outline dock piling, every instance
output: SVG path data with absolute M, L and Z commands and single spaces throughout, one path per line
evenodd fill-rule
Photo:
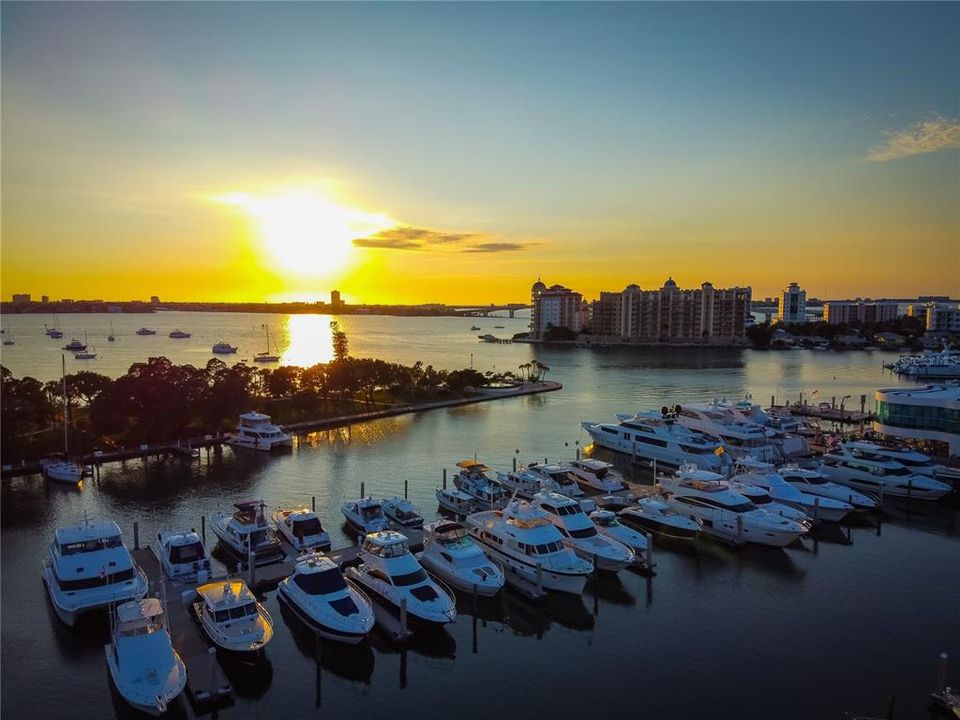
M 512 460 L 513 471 L 516 472 L 517 467 L 516 460 L 516 456 L 514 456 Z
M 402 638 L 407 638 L 407 626 L 408 622 L 407 613 L 407 605 L 406 598 L 402 597 L 400 603 L 400 633 Z
M 212 689 L 214 686 L 214 681 L 216 658 L 216 646 L 212 646 L 208 648 L 208 682 L 207 687 Z
M 820 506 L 820 500 L 819 496 L 816 496 L 814 502 L 814 509 L 813 516 L 814 522 L 819 522 Z
M 939 657 L 939 662 L 937 680 L 935 690 L 938 694 L 944 690 L 946 681 L 949 655 L 945 652 L 942 652 Z
M 314 513 L 316 510 L 316 497 L 312 495 L 311 502 L 311 508 Z
M 404 499 L 408 499 L 408 480 L 404 479 Z
M 365 494 L 365 482 L 361 480 L 360 487 L 360 497 L 362 498 L 366 497 Z
M 543 575 L 542 564 L 538 562 L 537 567 L 537 592 L 538 598 L 542 597 L 543 593 Z
M 248 543 L 248 586 L 252 589 L 255 584 L 255 569 L 256 565 L 255 560 L 255 552 L 252 543 Z
M 135 521 L 133 524 L 134 549 L 139 549 L 139 523 Z
M 206 542 L 206 528 L 205 515 L 201 515 L 201 534 L 204 545 Z
M 447 469 L 443 467 L 442 480 L 442 488 L 445 490 L 447 487 Z
M 646 553 L 646 563 L 648 568 L 652 569 L 653 565 L 653 561 L 652 557 L 653 553 L 653 536 L 651 532 L 646 532 L 645 536 L 647 540 Z
M 737 531 L 737 544 L 742 545 L 744 541 L 743 538 L 743 521 L 742 517 L 738 514 L 736 521 Z

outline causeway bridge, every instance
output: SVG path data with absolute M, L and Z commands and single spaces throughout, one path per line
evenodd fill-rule
M 531 309 L 531 304 L 515 303 L 511 304 L 497 305 L 492 304 L 487 306 L 459 307 L 453 310 L 456 314 L 464 316 L 488 317 L 492 313 L 503 311 L 507 311 L 510 318 L 514 318 L 516 310 Z

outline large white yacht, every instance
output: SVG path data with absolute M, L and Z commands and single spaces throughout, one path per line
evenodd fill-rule
M 723 398 L 715 398 L 708 406 L 725 411 L 738 421 L 747 424 L 756 425 L 774 433 L 770 436 L 780 448 L 783 455 L 789 457 L 806 454 L 810 451 L 809 445 L 806 439 L 798 434 L 804 424 L 797 418 L 787 414 L 783 415 L 775 415 L 768 413 L 758 404 L 752 402 L 748 395 L 743 401 L 733 402 Z
M 675 416 L 668 412 L 644 412 L 635 414 L 618 414 L 619 423 L 601 423 L 583 422 L 582 427 L 591 437 L 596 445 L 671 468 L 678 468 L 682 465 L 693 462 L 706 469 L 722 472 L 730 461 L 729 456 L 717 449 L 722 446 L 716 439 L 677 423 Z
M 235 510 L 232 515 L 221 512 L 212 513 L 210 525 L 226 550 L 245 564 L 249 561 L 249 549 L 253 550 L 255 566 L 260 566 L 282 561 L 284 553 L 279 541 L 267 522 L 264 512 L 265 505 L 262 500 L 246 500 L 235 503 Z
M 803 511 L 809 518 L 830 522 L 838 522 L 854 509 L 851 503 L 818 495 L 807 494 L 785 480 L 770 464 L 761 462 L 745 456 L 737 463 L 731 483 L 760 488 L 768 493 L 773 501 L 791 506 Z M 781 512 L 786 517 L 792 516 Z M 769 511 L 769 507 L 762 508 Z
M 915 450 L 905 445 L 891 443 L 851 441 L 846 444 L 855 449 L 885 457 L 900 463 L 916 474 L 944 480 L 953 479 L 960 479 L 960 470 L 936 463 L 930 456 Z
M 326 639 L 352 644 L 361 642 L 374 626 L 375 618 L 369 598 L 357 587 L 346 582 L 338 566 L 329 558 L 319 553 L 311 553 L 300 558 L 292 574 L 278 584 L 278 595 L 285 600 L 302 620 Z
M 495 595 L 506 584 L 503 570 L 485 554 L 483 549 L 468 533 L 464 526 L 456 522 L 441 520 L 424 525 L 423 552 L 418 555 L 420 563 L 430 572 L 440 577 L 456 589 L 486 597 Z
M 721 440 L 729 453 L 736 459 L 748 455 L 766 462 L 777 462 L 783 459 L 783 448 L 776 441 L 777 431 L 738 418 L 729 408 L 711 404 L 702 405 L 691 404 L 683 406 L 678 406 L 674 409 L 677 421 L 689 429 L 698 430 Z
M 411 619 L 424 623 L 438 625 L 446 624 L 454 621 L 456 617 L 455 601 L 451 594 L 428 576 L 416 558 L 409 550 L 407 537 L 395 531 L 388 530 L 369 534 L 364 540 L 359 553 L 360 566 L 347 568 L 347 577 L 359 583 L 368 591 L 380 597 L 397 610 L 405 600 L 406 612 Z
M 143 598 L 147 590 L 147 578 L 122 542 L 120 527 L 114 522 L 91 522 L 85 520 L 84 524 L 56 529 L 43 566 L 42 576 L 55 611 L 64 623 L 72 627 L 80 614 L 119 602 Z
M 601 534 L 631 549 L 638 557 L 648 549 L 648 539 L 646 535 L 620 522 L 616 513 L 610 510 L 599 509 L 590 513 L 589 517 Z
M 490 468 L 476 461 L 466 460 L 456 463 L 460 470 L 453 476 L 453 483 L 455 487 L 473 498 L 481 508 L 499 508 L 506 504 L 508 498 L 505 488 L 496 481 L 485 474 Z
M 767 513 L 780 516 L 798 523 L 803 526 L 805 532 L 809 532 L 815 524 L 812 518 L 800 509 L 776 500 L 772 497 L 769 490 L 758 485 L 750 485 L 739 482 L 735 479 L 730 479 L 729 484 L 731 489 L 742 495 L 755 506 Z
M 259 655 L 273 637 L 273 622 L 267 610 L 260 605 L 243 580 L 222 580 L 199 586 L 196 591 L 201 599 L 193 603 L 192 608 L 204 631 L 215 645 L 224 650 L 246 656 Z
M 569 465 L 570 474 L 586 489 L 603 493 L 615 493 L 629 491 L 629 487 L 624 478 L 611 464 L 600 460 L 586 459 L 572 461 Z
M 195 531 L 183 532 L 169 531 L 159 531 L 158 536 L 160 560 L 165 577 L 178 582 L 206 582 L 211 575 L 211 564 L 205 548 L 199 535 Z
M 852 506 L 854 510 L 861 511 L 877 509 L 878 504 L 875 499 L 852 488 L 828 481 L 829 477 L 821 469 L 802 468 L 795 464 L 789 464 L 780 467 L 777 471 L 782 478 L 802 492 L 811 495 L 842 501 Z
M 617 541 L 598 532 L 597 528 L 584 511 L 579 502 L 557 493 L 542 491 L 534 496 L 533 504 L 547 513 L 548 518 L 557 528 L 564 537 L 564 542 L 582 558 L 593 561 L 602 570 L 616 572 L 627 567 L 637 561 L 634 552 L 628 547 Z
M 148 598 L 141 600 L 131 600 L 118 605 L 112 623 L 111 641 L 104 646 L 107 665 L 116 689 L 126 702 L 138 710 L 157 717 L 167 711 L 168 705 L 180 695 L 186 685 L 186 666 L 174 649 L 165 621 L 163 607 L 157 598 Z
M 699 536 L 703 523 L 697 518 L 692 518 L 679 513 L 666 499 L 659 497 L 647 497 L 639 500 L 635 506 L 629 506 L 620 510 L 618 516 L 621 522 L 629 527 L 652 533 L 666 540 L 687 543 L 695 541 Z
M 916 474 L 900 463 L 870 450 L 842 442 L 838 446 L 823 456 L 831 479 L 836 482 L 860 490 L 889 497 L 908 498 L 916 500 L 937 500 L 951 491 L 951 486 L 925 475 Z
M 492 557 L 528 583 L 539 584 L 545 589 L 576 594 L 581 593 L 588 577 L 593 571 L 593 563 L 582 559 L 564 544 L 563 537 L 544 511 L 523 500 L 514 499 L 501 511 L 494 510 L 475 513 L 466 519 L 468 531 Z
M 564 464 L 541 464 L 534 462 L 525 466 L 526 470 L 540 477 L 542 490 L 559 493 L 572 498 L 583 497 L 584 493 L 580 486 L 578 479 L 572 471 L 571 466 Z
M 380 501 L 369 498 L 359 498 L 361 499 L 344 502 L 341 507 L 341 511 L 351 528 L 355 531 L 364 536 L 371 533 L 388 529 L 389 521 L 384 513 Z
M 269 452 L 274 449 L 283 447 L 288 448 L 292 446 L 292 436 L 284 432 L 279 426 L 272 424 L 270 416 L 252 411 L 239 416 L 239 420 L 234 432 L 226 440 L 227 444 L 236 447 L 240 447 Z
M 803 534 L 806 528 L 798 523 L 761 510 L 742 495 L 732 490 L 719 474 L 698 469 L 694 466 L 684 466 L 674 476 L 662 478 L 660 482 L 662 489 L 667 492 L 671 503 L 680 513 L 700 520 L 703 524 L 703 532 L 728 542 L 739 544 L 746 542 L 781 547 L 791 544 Z
M 279 534 L 299 552 L 315 549 L 324 550 L 330 550 L 331 542 L 329 534 L 323 527 L 319 517 L 316 513 L 306 508 L 280 508 L 271 514 L 271 518 Z

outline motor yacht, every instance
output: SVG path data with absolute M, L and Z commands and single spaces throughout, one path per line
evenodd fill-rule
M 453 476 L 453 483 L 455 487 L 473 498 L 479 507 L 492 508 L 504 507 L 508 499 L 505 488 L 495 480 L 490 478 L 485 474 L 490 468 L 476 461 L 466 460 L 456 463 L 460 470 Z
M 711 404 L 701 405 L 691 404 L 683 406 L 676 406 L 674 410 L 677 421 L 689 429 L 698 430 L 721 440 L 726 450 L 735 459 L 748 455 L 766 462 L 779 462 L 784 458 L 783 448 L 775 440 L 778 434 L 776 431 L 739 418 L 728 408 Z
M 670 541 L 691 542 L 698 538 L 703 524 L 698 518 L 692 518 L 681 514 L 663 498 L 649 497 L 638 500 L 636 506 L 627 507 L 618 512 L 618 517 L 623 525 L 651 533 Z
M 596 459 L 573 460 L 569 465 L 569 470 L 574 479 L 587 489 L 606 494 L 629 491 L 629 487 L 622 475 L 617 471 L 612 464 Z
M 174 339 L 186 339 L 191 337 L 191 333 L 190 333 L 176 329 L 169 333 L 169 338 Z
M 235 354 L 238 350 L 238 346 L 233 346 L 226 342 L 222 341 L 212 345 L 212 352 L 215 354 Z
M 157 331 L 144 327 L 140 327 L 136 332 L 137 335 L 143 336 L 156 335 Z
M 738 402 L 733 402 L 723 398 L 715 398 L 708 406 L 727 412 L 737 421 L 748 425 L 752 424 L 766 429 L 772 432 L 770 436 L 775 444 L 779 445 L 782 453 L 786 457 L 808 454 L 810 450 L 807 440 L 799 434 L 805 424 L 800 419 L 788 414 L 771 414 L 764 410 L 759 404 L 753 403 L 749 394 L 745 399 Z
M 298 553 L 314 549 L 329 550 L 331 546 L 331 542 L 329 534 L 323 527 L 319 517 L 315 512 L 305 508 L 280 508 L 271 514 L 271 519 L 279 535 L 293 546 Z
M 239 447 L 268 452 L 277 448 L 292 448 L 292 436 L 284 432 L 280 426 L 271 423 L 271 419 L 269 415 L 251 411 L 240 415 L 234 432 L 227 438 L 226 443 L 234 447 Z
M 594 567 L 591 561 L 582 559 L 564 544 L 564 539 L 543 510 L 524 500 L 512 499 L 504 509 L 479 512 L 469 516 L 465 521 L 469 534 L 480 543 L 486 552 L 509 572 L 530 583 L 548 590 L 580 594 Z
M 782 478 L 805 494 L 842 501 L 852 506 L 854 510 L 874 510 L 879 505 L 875 499 L 856 490 L 830 481 L 828 476 L 820 469 L 814 469 L 802 468 L 794 464 L 789 464 L 780 467 L 777 471 Z
M 769 491 L 761 486 L 751 485 L 741 483 L 732 478 L 729 483 L 731 489 L 742 495 L 754 505 L 768 513 L 780 516 L 798 523 L 803 526 L 805 532 L 810 532 L 815 521 L 802 510 L 774 500 Z
M 748 457 L 743 457 L 738 462 L 731 480 L 739 485 L 757 487 L 767 492 L 774 503 L 773 508 L 763 507 L 767 511 L 774 510 L 779 514 L 792 519 L 791 514 L 778 511 L 777 504 L 789 505 L 802 511 L 810 518 L 819 521 L 838 522 L 853 510 L 853 505 L 836 499 L 804 493 L 779 475 L 772 465 L 754 460 Z M 762 504 L 768 502 L 761 499 Z
M 637 561 L 634 552 L 628 547 L 600 533 L 594 524 L 577 501 L 554 492 L 541 491 L 534 496 L 533 505 L 546 512 L 548 518 L 557 528 L 563 536 L 565 544 L 576 552 L 579 557 L 593 561 L 600 570 L 618 572 Z
M 87 345 L 74 338 L 67 344 L 63 348 L 63 350 L 74 352 L 78 352 L 86 350 Z
M 330 640 L 352 644 L 360 643 L 372 629 L 376 620 L 369 598 L 355 585 L 347 583 L 337 564 L 327 557 L 319 553 L 312 553 L 301 557 L 292 574 L 278 584 L 278 593 L 302 620 L 322 637 Z
M 141 600 L 131 600 L 118 605 L 112 622 L 111 641 L 104 646 L 107 665 L 115 687 L 124 700 L 138 710 L 154 716 L 163 714 L 184 689 L 186 682 L 186 666 L 173 648 L 170 634 L 165 621 L 163 607 L 157 598 L 148 598 Z
M 220 649 L 246 656 L 258 656 L 273 637 L 273 621 L 267 610 L 262 606 L 242 580 L 221 580 L 198 586 L 197 591 L 200 599 L 192 604 L 193 611 L 209 639 Z
M 347 568 L 347 577 L 363 586 L 366 590 L 384 600 L 396 610 L 401 609 L 401 601 L 405 604 L 407 616 L 413 620 L 426 624 L 441 625 L 453 622 L 457 616 L 453 595 L 429 577 L 409 549 L 406 537 L 398 532 L 387 530 L 368 534 L 364 540 L 359 553 L 360 566 Z
M 913 473 L 907 467 L 896 461 L 865 448 L 842 442 L 838 446 L 822 457 L 828 469 L 829 476 L 833 481 L 859 490 L 889 497 L 934 501 L 939 499 L 951 491 L 951 486 L 927 476 Z
M 385 514 L 389 520 L 401 527 L 410 528 L 421 529 L 424 523 L 424 519 L 409 500 L 401 497 L 396 496 L 391 498 L 386 498 L 381 501 L 381 505 Z
M 255 566 L 267 565 L 283 560 L 284 553 L 279 541 L 267 522 L 264 512 L 265 505 L 262 500 L 251 499 L 235 503 L 232 515 L 221 512 L 213 513 L 211 517 L 211 527 L 225 549 L 245 565 L 249 562 L 249 554 L 252 548 Z
M 566 464 L 541 464 L 534 462 L 525 466 L 526 470 L 540 477 L 542 490 L 559 493 L 570 498 L 580 498 L 584 495 L 577 478 L 571 470 L 570 466 Z
M 590 513 L 589 517 L 597 529 L 599 533 L 627 547 L 634 552 L 638 560 L 648 547 L 648 540 L 646 535 L 620 522 L 616 513 L 610 510 L 599 509 Z
M 211 564 L 203 543 L 199 535 L 195 531 L 183 532 L 166 530 L 158 533 L 159 554 L 164 576 L 174 581 L 188 583 L 205 583 L 211 576 Z
M 55 612 L 66 625 L 73 626 L 80 614 L 120 602 L 141 599 L 147 591 L 147 579 L 123 543 L 119 526 L 113 521 L 93 522 L 85 519 L 82 525 L 57 528 L 43 564 L 42 576 Z
M 455 589 L 485 597 L 493 596 L 505 585 L 505 578 L 502 569 L 486 555 L 483 549 L 468 533 L 465 527 L 459 523 L 441 520 L 424 525 L 423 551 L 417 556 L 421 564 L 430 572 L 440 577 Z
M 661 488 L 668 494 L 670 503 L 683 515 L 703 521 L 703 532 L 728 542 L 739 544 L 750 542 L 763 545 L 783 547 L 796 541 L 805 531 L 805 527 L 791 520 L 761 510 L 741 494 L 733 491 L 720 475 L 691 466 L 683 466 L 674 476 L 661 478 Z
M 450 488 L 437 489 L 435 494 L 439 505 L 442 509 L 447 511 L 456 515 L 465 516 L 477 511 L 477 506 L 473 497 L 454 487 Z
M 853 441 L 847 443 L 850 447 L 869 453 L 873 453 L 900 463 L 913 473 L 943 480 L 953 480 L 960 479 L 960 469 L 948 467 L 937 463 L 929 456 L 905 445 L 888 443 Z
M 541 491 L 543 488 L 541 475 L 522 467 L 515 471 L 501 472 L 497 472 L 497 480 L 510 494 L 530 501 L 536 493 Z
M 722 450 L 722 443 L 704 433 L 689 429 L 676 421 L 676 417 L 664 408 L 662 412 L 643 412 L 635 414 L 617 414 L 618 423 L 601 423 L 585 422 L 581 424 L 596 445 L 670 468 L 678 468 L 682 465 L 692 462 L 712 471 L 723 472 L 730 462 L 730 458 Z
M 344 502 L 341 507 L 342 512 L 352 529 L 364 536 L 368 534 L 388 529 L 389 521 L 384 513 L 380 501 L 369 498 L 362 498 L 357 500 Z

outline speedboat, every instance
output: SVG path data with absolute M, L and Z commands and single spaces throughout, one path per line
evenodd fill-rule
M 925 475 L 917 475 L 900 463 L 883 456 L 869 449 L 841 442 L 838 447 L 824 455 L 823 459 L 827 465 L 830 478 L 836 482 L 863 491 L 899 498 L 908 498 L 916 500 L 937 500 L 951 491 L 951 486 Z
M 136 564 L 122 541 L 120 528 L 114 521 L 92 522 L 85 520 L 83 525 L 57 528 L 43 565 L 42 576 L 55 612 L 66 625 L 73 626 L 80 614 L 127 600 L 140 600 L 147 592 L 147 579 L 144 573 Z
M 456 515 L 466 516 L 477 510 L 476 503 L 473 497 L 454 487 L 450 488 L 437 489 L 435 494 L 440 507 L 445 510 Z
M 582 459 L 569 463 L 569 471 L 572 477 L 587 489 L 598 491 L 605 494 L 625 491 L 629 491 L 629 487 L 621 474 L 617 472 L 612 464 L 594 459 Z
M 501 472 L 497 472 L 497 479 L 500 484 L 513 494 L 523 499 L 532 500 L 533 496 L 543 489 L 542 478 L 539 474 L 531 472 L 531 471 L 522 467 L 515 471 Z
M 525 466 L 526 470 L 540 477 L 542 489 L 564 495 L 570 498 L 581 498 L 584 494 L 570 466 L 565 464 L 540 464 L 535 462 Z
M 507 495 L 504 487 L 484 473 L 491 469 L 476 461 L 465 460 L 457 463 L 459 470 L 453 477 L 453 483 L 455 487 L 473 498 L 480 507 L 494 508 L 501 507 L 507 502 Z
M 235 354 L 238 350 L 238 346 L 233 346 L 226 342 L 221 341 L 212 346 L 212 352 L 215 354 Z
M 269 452 L 276 448 L 288 448 L 292 446 L 292 436 L 284 432 L 280 426 L 271 423 L 271 419 L 269 415 L 251 411 L 240 415 L 234 432 L 227 438 L 226 443 L 234 447 L 239 447 Z
M 279 541 L 269 526 L 264 515 L 265 505 L 262 500 L 251 499 L 235 503 L 235 511 L 231 516 L 221 512 L 214 513 L 211 517 L 211 526 L 224 548 L 246 565 L 249 560 L 249 554 L 252 548 L 255 566 L 267 565 L 283 560 L 284 553 Z
M 141 336 L 156 335 L 157 331 L 144 327 L 140 327 L 136 332 L 136 334 Z
M 389 519 L 397 525 L 402 527 L 419 529 L 423 528 L 424 520 L 415 507 L 409 500 L 399 497 L 382 499 L 381 503 L 384 513 Z
M 856 490 L 829 481 L 828 476 L 820 469 L 814 469 L 802 468 L 796 465 L 786 465 L 779 468 L 777 472 L 782 478 L 802 492 L 809 495 L 841 501 L 851 505 L 855 511 L 860 510 L 874 510 L 879 505 L 875 499 Z
M 664 499 L 656 497 L 641 498 L 635 506 L 628 507 L 619 511 L 618 517 L 623 524 L 633 528 L 652 533 L 662 538 L 674 541 L 691 542 L 697 539 L 702 529 L 702 522 L 696 518 L 691 518 L 681 514 Z
M 86 350 L 87 345 L 74 338 L 67 344 L 63 348 L 63 350 L 77 352 Z
M 396 531 L 387 530 L 367 534 L 359 552 L 360 566 L 347 568 L 347 578 L 361 584 L 365 589 L 381 598 L 396 609 L 406 608 L 406 612 L 413 620 L 428 624 L 441 625 L 453 622 L 456 617 L 455 601 L 451 594 L 430 578 L 410 551 L 405 536 Z
M 329 550 L 331 546 L 331 541 L 328 533 L 323 527 L 318 515 L 314 512 L 305 508 L 281 508 L 272 513 L 271 518 L 279 534 L 285 539 L 299 552 L 307 551 L 312 549 Z
M 806 530 L 804 526 L 791 520 L 761 510 L 741 494 L 736 492 L 716 473 L 700 470 L 694 465 L 683 467 L 671 477 L 661 478 L 660 485 L 669 496 L 669 501 L 677 511 L 691 518 L 699 519 L 703 524 L 703 532 L 725 541 L 737 544 L 748 542 L 779 547 L 783 547 L 796 541 Z
M 478 512 L 465 519 L 469 534 L 480 543 L 486 552 L 508 570 L 528 583 L 537 585 L 545 589 L 576 594 L 580 594 L 594 567 L 592 562 L 581 558 L 564 544 L 564 539 L 559 530 L 552 524 L 545 511 L 524 500 L 514 499 L 503 509 Z
M 648 549 L 648 539 L 645 535 L 620 522 L 616 513 L 610 510 L 599 509 L 592 512 L 589 516 L 599 533 L 629 548 L 634 552 L 638 559 Z
M 222 580 L 201 585 L 196 590 L 201 599 L 193 603 L 192 608 L 205 633 L 218 648 L 243 655 L 259 655 L 273 637 L 273 621 L 267 610 L 260 605 L 243 580 Z
M 389 522 L 379 501 L 371 498 L 362 498 L 357 500 L 344 502 L 340 508 L 350 526 L 356 531 L 365 537 L 367 534 L 389 529 Z
M 534 496 L 533 505 L 546 512 L 548 520 L 554 524 L 563 536 L 565 544 L 572 549 L 580 557 L 592 561 L 601 570 L 616 572 L 627 567 L 636 561 L 636 556 L 630 548 L 598 531 L 592 520 L 587 516 L 579 502 L 557 493 L 542 491 Z
M 48 459 L 41 462 L 41 470 L 45 477 L 51 480 L 71 484 L 76 484 L 80 483 L 84 474 L 84 470 L 81 465 L 73 461 L 58 459 Z
M 211 564 L 205 548 L 199 535 L 195 532 L 161 531 L 158 536 L 160 561 L 163 569 L 164 576 L 172 580 L 186 583 L 205 582 L 211 577 Z
M 854 509 L 852 505 L 840 500 L 805 493 L 788 482 L 776 472 L 772 465 L 744 457 L 739 460 L 731 481 L 740 485 L 757 487 L 767 492 L 775 504 L 771 507 L 762 508 L 793 519 L 789 513 L 780 512 L 776 504 L 788 505 L 803 511 L 810 518 L 831 522 L 838 522 Z
M 468 533 L 464 526 L 456 522 L 441 520 L 424 525 L 423 551 L 417 556 L 421 564 L 430 572 L 440 577 L 456 589 L 486 597 L 495 595 L 505 584 L 505 577 L 500 567 L 488 557 L 482 548 Z
M 374 626 L 375 618 L 369 598 L 355 585 L 346 582 L 337 564 L 327 557 L 319 553 L 311 553 L 300 558 L 292 574 L 278 584 L 278 593 L 304 622 L 325 639 L 352 644 L 360 643 Z
M 191 337 L 191 333 L 186 332 L 176 329 L 169 333 L 169 338 L 174 339 L 185 339 Z
M 163 607 L 157 598 L 148 598 L 141 600 L 131 600 L 117 606 L 111 634 L 111 642 L 104 646 L 107 664 L 115 687 L 124 700 L 138 710 L 154 716 L 162 714 L 184 689 L 186 682 L 186 666 L 173 648 L 170 634 L 165 621 Z

